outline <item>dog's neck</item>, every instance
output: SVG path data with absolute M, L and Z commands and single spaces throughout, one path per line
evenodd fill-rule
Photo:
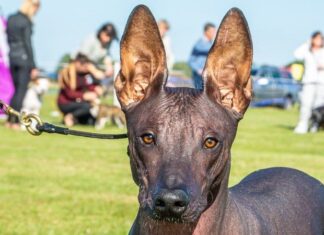
M 229 194 L 228 186 L 228 182 L 230 170 L 230 161 L 228 161 L 222 173 L 222 179 L 218 187 L 218 192 L 216 198 L 207 210 L 203 212 L 197 222 L 193 223 L 173 223 L 162 221 L 158 221 L 153 219 L 147 215 L 144 211 L 140 209 L 136 219 L 130 232 L 131 235 L 136 234 L 146 235 L 151 234 L 159 235 L 172 234 L 176 234 L 180 235 L 185 234 L 191 234 L 195 235 L 206 234 L 222 234 L 221 230 L 222 231 L 226 231 L 226 227 L 231 225 L 231 221 L 227 221 L 234 216 L 229 215 L 235 213 L 236 208 Z

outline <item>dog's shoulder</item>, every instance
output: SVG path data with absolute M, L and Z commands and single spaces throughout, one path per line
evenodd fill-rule
M 257 224 L 263 234 L 273 234 L 277 231 L 285 231 L 285 234 L 318 234 L 324 224 L 324 187 L 322 183 L 314 178 L 300 171 L 289 168 L 276 167 L 257 171 L 249 175 L 238 184 L 231 188 L 230 187 L 229 196 L 240 215 L 250 226 Z
M 309 193 L 313 191 L 317 191 L 319 190 L 324 192 L 324 187 L 322 183 L 316 179 L 301 171 L 292 168 L 278 167 L 273 167 L 275 168 L 270 168 L 259 170 L 250 174 L 246 177 L 238 184 L 231 188 L 231 191 L 235 192 L 238 191 L 244 191 L 251 194 L 255 193 L 259 193 L 276 191 L 280 191 L 290 193 L 293 191 L 298 191 L 303 190 Z
M 305 173 L 295 169 L 279 167 L 260 170 L 252 173 L 243 179 L 241 182 L 230 189 L 230 193 L 240 204 L 254 209 L 253 210 L 267 213 L 272 211 L 272 213 L 296 213 L 307 209 L 307 214 L 311 214 L 310 211 L 315 211 L 321 216 L 323 216 L 324 208 L 324 186 L 321 182 Z M 288 212 L 282 212 L 286 210 L 291 210 Z M 301 205 L 297 209 L 296 205 Z

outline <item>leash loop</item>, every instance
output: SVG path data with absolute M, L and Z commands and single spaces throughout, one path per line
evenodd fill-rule
M 25 125 L 25 126 L 27 130 L 31 135 L 38 136 L 42 134 L 42 131 L 39 130 L 38 127 L 43 125 L 43 123 L 39 116 L 35 114 L 27 114 L 29 115 L 24 115 L 22 119 L 27 122 L 25 123 L 29 125 Z M 32 124 L 35 123 L 34 125 Z
M 54 134 L 71 135 L 91 138 L 104 139 L 121 139 L 129 137 L 126 133 L 120 134 L 105 134 L 85 132 L 84 131 L 70 130 L 70 129 L 54 125 L 46 122 L 44 123 L 38 115 L 32 113 L 28 114 L 24 112 L 20 113 L 11 107 L 7 104 L 0 100 L 0 109 L 4 111 L 8 115 L 12 115 L 17 116 L 19 120 L 21 125 L 23 125 L 30 134 L 35 136 L 39 136 L 44 132 Z

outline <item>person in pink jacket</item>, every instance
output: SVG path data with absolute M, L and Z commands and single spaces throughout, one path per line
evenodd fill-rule
M 5 103 L 9 104 L 14 92 L 14 88 L 9 68 L 9 57 L 8 59 L 9 48 L 7 43 L 7 39 L 6 30 L 7 23 L 4 17 L 0 15 L 0 100 L 4 101 Z M 0 116 L 4 116 L 4 113 L 0 111 Z

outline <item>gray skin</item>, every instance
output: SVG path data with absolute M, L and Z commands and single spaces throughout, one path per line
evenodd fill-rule
M 133 11 L 127 24 L 121 43 L 121 70 L 115 82 L 117 95 L 126 116 L 129 140 L 128 151 L 133 178 L 139 189 L 140 209 L 129 234 L 152 235 L 166 234 L 193 235 L 292 234 L 304 234 L 324 235 L 324 187 L 321 182 L 297 170 L 286 168 L 272 168 L 255 172 L 243 179 L 241 183 L 229 189 L 228 184 L 231 159 L 231 147 L 235 137 L 238 124 L 249 104 L 252 92 L 250 73 L 252 58 L 252 43 L 247 24 L 241 11 L 237 9 L 230 10 L 221 23 L 215 42 L 209 53 L 203 73 L 204 88 L 200 90 L 188 88 L 171 88 L 165 86 L 168 77 L 164 49 L 155 20 L 147 7 L 138 5 Z M 206 145 L 208 140 L 213 140 L 214 146 Z M 146 141 L 148 135 L 152 141 Z
M 129 150 L 133 175 L 135 181 L 140 187 L 139 197 L 140 209 L 130 234 L 250 234 L 315 234 L 322 235 L 324 230 L 324 189 L 322 184 L 315 179 L 297 170 L 286 168 L 272 168 L 258 171 L 248 176 L 237 185 L 228 190 L 228 181 L 230 170 L 230 151 L 237 128 L 237 121 L 233 115 L 225 109 L 209 100 L 205 95 L 189 88 L 167 88 L 161 95 L 143 102 L 127 113 L 127 118 L 129 134 Z M 153 197 L 158 191 L 165 188 L 170 189 L 181 189 L 189 192 L 190 203 L 180 221 L 166 221 L 166 219 L 154 217 Z M 140 136 L 148 132 L 156 135 L 156 143 L 148 146 L 142 143 Z M 204 149 L 203 145 L 205 138 L 210 136 L 215 137 L 219 142 L 217 147 L 213 149 Z

